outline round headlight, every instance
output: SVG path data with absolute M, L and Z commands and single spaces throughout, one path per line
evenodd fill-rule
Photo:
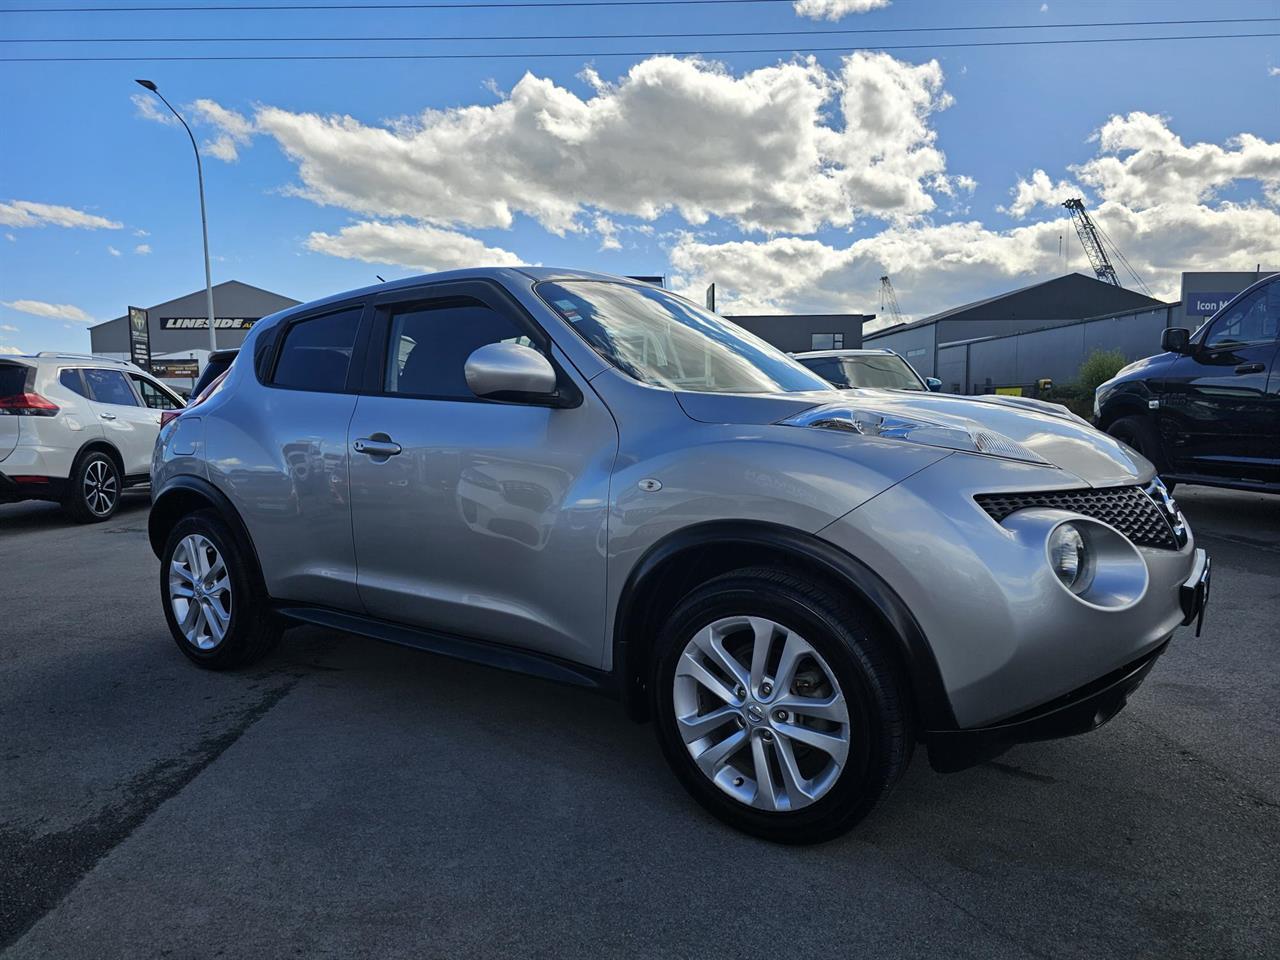
M 1055 574 L 1066 587 L 1074 592 L 1078 592 L 1087 586 L 1088 548 L 1084 538 L 1076 527 L 1069 523 L 1062 523 L 1051 532 L 1048 548 L 1050 562 Z

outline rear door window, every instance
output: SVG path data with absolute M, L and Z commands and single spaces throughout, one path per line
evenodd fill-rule
M 348 372 L 363 309 L 355 307 L 337 312 L 296 322 L 289 327 L 280 348 L 272 383 L 279 387 L 318 392 L 345 392 Z
M 138 400 L 125 374 L 118 370 L 94 369 L 84 369 L 83 373 L 92 399 L 100 403 L 124 406 L 139 406 Z

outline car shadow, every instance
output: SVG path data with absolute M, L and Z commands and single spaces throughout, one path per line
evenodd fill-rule
M 0 537 L 33 531 L 75 527 L 79 525 L 69 517 L 59 504 L 42 501 L 26 501 L 12 504 L 0 504 Z M 138 490 L 128 490 L 124 492 L 116 514 L 101 525 L 109 527 L 123 518 L 135 520 L 146 513 L 150 505 L 149 487 Z M 91 528 L 100 525 L 90 524 L 84 526 Z

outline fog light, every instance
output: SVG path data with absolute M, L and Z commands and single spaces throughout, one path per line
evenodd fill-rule
M 1088 549 L 1085 540 L 1076 527 L 1069 523 L 1062 523 L 1051 532 L 1048 552 L 1051 565 L 1057 577 L 1072 592 L 1078 593 L 1087 586 Z

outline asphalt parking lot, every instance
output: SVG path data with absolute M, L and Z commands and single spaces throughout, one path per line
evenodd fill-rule
M 1280 944 L 1280 497 L 1180 487 L 1177 497 L 1214 562 L 1214 591 L 1203 638 L 1183 630 L 1124 714 L 1090 737 L 1024 747 L 960 775 L 934 775 L 921 752 L 892 799 L 849 837 L 817 848 L 781 848 L 738 835 L 702 813 L 669 776 L 649 729 L 630 724 L 613 703 L 583 692 L 309 627 L 290 631 L 278 652 L 252 670 L 219 676 L 194 669 L 171 644 L 158 601 L 157 564 L 146 543 L 146 493 L 130 495 L 112 522 L 79 528 L 47 504 L 0 506 L 0 946 L 8 957 L 552 956 L 557 957 L 1277 957 Z

